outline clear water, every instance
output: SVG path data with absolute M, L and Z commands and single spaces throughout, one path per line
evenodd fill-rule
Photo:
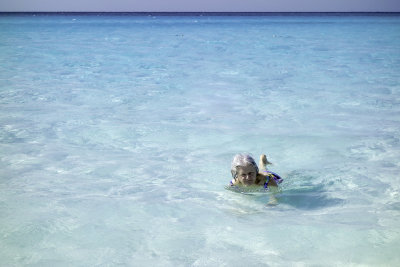
M 152 16 L 76 15 L 1 15 L 0 20 L 0 256 L 2 266 L 357 266 L 394 266 L 400 264 L 400 89 L 400 16 L 294 16 Z M 270 194 L 240 194 L 223 189 L 230 179 L 230 162 L 235 153 L 250 152 L 256 157 L 264 152 L 274 164 L 270 169 L 286 178 L 276 206 L 267 205 Z

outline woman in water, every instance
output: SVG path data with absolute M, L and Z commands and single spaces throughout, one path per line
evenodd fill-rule
M 280 176 L 274 173 L 267 170 L 267 165 L 271 163 L 267 160 L 266 155 L 262 154 L 260 158 L 259 164 L 261 169 L 260 170 L 254 160 L 250 155 L 246 154 L 237 154 L 234 158 L 231 165 L 231 172 L 233 178 L 230 183 L 231 186 L 242 186 L 246 187 L 253 186 L 262 186 L 266 189 L 269 187 L 277 187 L 283 180 Z

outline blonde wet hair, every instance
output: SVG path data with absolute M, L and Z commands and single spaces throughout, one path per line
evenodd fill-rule
M 231 165 L 231 169 L 232 177 L 235 178 L 237 177 L 238 169 L 238 168 L 250 165 L 254 166 L 256 169 L 256 173 L 260 172 L 259 171 L 259 169 L 255 161 L 251 155 L 247 154 L 236 154 L 233 159 Z

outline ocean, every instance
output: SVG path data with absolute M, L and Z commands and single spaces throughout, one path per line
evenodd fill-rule
M 400 266 L 400 222 L 400 18 L 399 14 L 241 14 L 114 14 L 94 13 L 52 14 L 40 13 L 10 14 L 0 14 L 0 266 Z M 225 189 L 231 178 L 230 169 L 231 160 L 236 153 L 250 153 L 256 158 L 265 153 L 273 164 L 268 168 L 284 177 L 275 205 L 268 205 L 272 193 L 238 193 Z

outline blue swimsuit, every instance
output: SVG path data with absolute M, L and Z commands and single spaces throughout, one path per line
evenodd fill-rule
M 267 178 L 266 182 L 264 184 L 264 188 L 267 189 L 268 187 L 268 183 L 270 180 L 270 178 L 273 178 L 277 184 L 280 184 L 283 180 L 279 175 L 273 172 L 269 171 L 263 171 L 264 174 L 266 174 L 266 178 Z M 232 183 L 232 179 L 230 182 L 230 186 L 234 186 L 233 181 Z
M 277 184 L 280 184 L 283 180 L 278 174 L 268 171 L 262 171 L 266 174 L 267 178 L 266 182 L 264 184 L 264 188 L 267 189 L 268 187 L 268 183 L 270 180 L 270 178 L 273 178 Z

